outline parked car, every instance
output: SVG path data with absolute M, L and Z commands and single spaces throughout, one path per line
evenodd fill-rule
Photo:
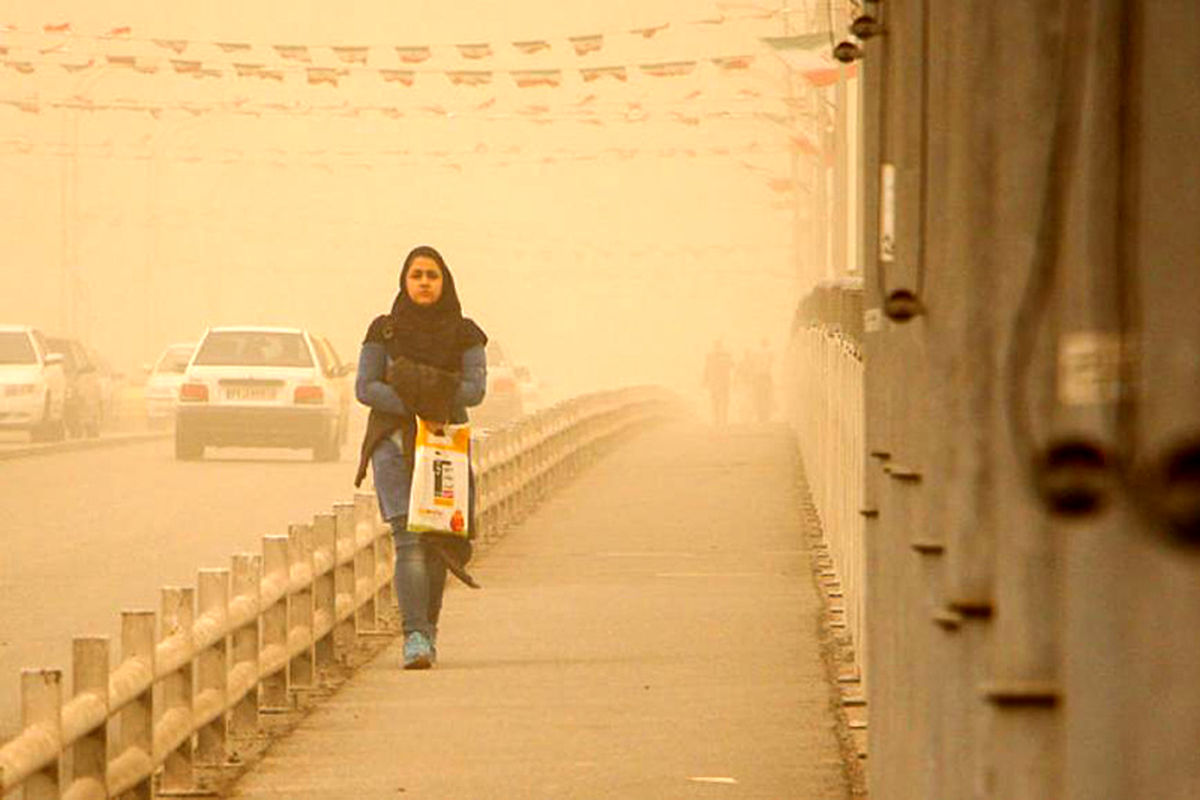
M 348 437 L 348 422 L 353 388 L 348 377 L 355 371 L 355 366 L 343 362 L 330 341 L 323 336 L 313 336 L 312 338 L 320 365 L 327 379 L 336 383 L 338 387 L 338 396 L 340 400 L 339 417 L 339 443 L 345 444 Z
M 99 437 L 103 416 L 103 397 L 99 374 L 85 347 L 77 339 L 62 337 L 49 337 L 47 341 L 51 351 L 63 354 L 62 364 L 66 380 L 66 394 L 64 418 L 68 435 L 75 437 Z
M 37 328 L 21 325 L 0 325 L 0 429 L 28 431 L 33 441 L 62 439 L 65 433 L 66 381 L 63 366 L 63 355 L 52 351 L 45 336 Z
M 206 446 L 237 446 L 312 449 L 316 461 L 338 460 L 348 406 L 346 377 L 353 368 L 345 364 L 324 366 L 318 339 L 303 329 L 248 326 L 209 328 L 193 354 L 180 387 L 176 415 L 175 446 L 177 459 L 202 459 Z
M 97 373 L 101 392 L 102 419 L 106 422 L 116 419 L 119 413 L 120 401 L 125 375 L 115 370 L 107 359 L 93 348 L 87 348 L 87 354 Z
M 484 429 L 501 427 L 521 417 L 524 412 L 519 382 L 514 369 L 500 344 L 490 339 L 486 346 L 487 370 L 488 374 L 486 393 L 483 403 L 469 412 L 474 427 Z
M 147 422 L 152 427 L 160 427 L 170 423 L 174 418 L 179 389 L 184 379 L 187 367 L 196 347 L 194 343 L 181 343 L 168 346 L 159 357 L 153 366 L 146 365 L 147 378 L 144 390 Z

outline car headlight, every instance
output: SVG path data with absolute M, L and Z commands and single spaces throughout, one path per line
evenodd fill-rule
M 37 384 L 10 384 L 5 387 L 5 396 L 21 396 L 33 394 L 38 388 Z

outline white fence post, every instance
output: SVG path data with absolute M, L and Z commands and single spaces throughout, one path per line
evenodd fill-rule
M 195 589 L 191 587 L 164 587 L 161 592 L 160 643 L 175 639 L 178 647 L 188 655 L 179 667 L 161 678 L 162 700 L 158 724 L 173 729 L 182 728 L 188 733 L 182 742 L 163 755 L 163 772 L 160 782 L 160 794 L 187 793 L 195 788 L 193 740 L 190 734 L 193 726 L 194 674 L 192 655 L 194 648 L 193 628 L 195 621 Z
M 261 586 L 264 559 L 258 554 L 237 554 L 232 557 L 232 599 L 230 605 L 231 614 L 244 621 L 231 635 L 230 691 L 234 696 L 241 695 L 234 705 L 230 715 L 229 732 L 234 737 L 246 739 L 257 735 L 259 724 L 259 707 L 260 631 L 259 627 Z
M 201 569 L 198 578 L 198 592 L 199 618 L 196 625 L 204 624 L 207 635 L 197 638 L 212 640 L 196 656 L 197 706 L 201 717 L 208 720 L 198 730 L 196 759 L 199 763 L 221 765 L 227 760 L 227 718 L 225 712 L 228 694 L 228 650 L 227 637 L 224 633 L 228 615 L 229 585 L 229 571 L 225 569 Z
M 290 578 L 293 589 L 288 602 L 288 644 L 289 654 L 302 645 L 303 649 L 291 656 L 288 667 L 288 681 L 290 689 L 311 688 L 315 685 L 315 666 L 313 646 L 314 625 L 313 582 L 313 528 L 307 524 L 294 524 L 289 526 L 288 541 L 288 554 Z
M 47 739 L 58 745 L 61 741 L 62 676 L 61 670 L 37 669 L 26 669 L 21 672 L 21 693 L 22 725 L 24 729 L 35 728 Z M 24 800 L 59 800 L 61 785 L 61 759 L 57 758 L 26 779 L 24 786 Z
M 263 583 L 268 586 L 273 599 L 261 611 L 262 645 L 266 662 L 260 682 L 260 709 L 266 711 L 284 711 L 290 708 L 287 662 L 288 642 L 288 611 L 289 557 L 288 536 L 263 536 L 262 541 L 263 563 Z
M 312 526 L 314 541 L 314 580 L 313 591 L 314 613 L 315 662 L 318 669 L 328 668 L 336 662 L 336 648 L 334 638 L 337 611 L 336 600 L 335 569 L 337 553 L 336 518 L 330 512 L 314 515 Z
M 130 611 L 122 613 L 122 663 L 137 660 L 143 663 L 151 680 L 142 692 L 128 702 L 119 714 L 119 758 L 130 763 L 152 763 L 154 750 L 153 743 L 154 726 L 153 681 L 155 663 L 156 615 L 151 611 Z M 140 779 L 134 779 L 131 786 L 118 788 L 123 800 L 150 800 L 152 793 L 152 775 L 148 774 Z M 118 787 L 109 787 L 116 795 Z
M 358 586 L 355 551 L 356 533 L 354 506 L 352 502 L 334 503 L 336 542 L 334 575 L 335 579 L 336 607 L 334 638 L 337 658 L 344 660 L 355 645 L 357 637 L 356 604 Z
M 358 607 L 356 622 L 358 632 L 376 632 L 379 627 L 379 613 L 378 594 L 375 588 L 377 581 L 377 570 L 379 561 L 374 509 L 371 501 L 372 495 L 358 491 L 353 498 L 355 539 L 357 548 L 355 570 L 357 581 L 368 580 L 370 587 L 369 597 Z
M 70 776 L 67 782 L 67 793 L 107 793 L 107 772 L 109 749 L 107 726 L 108 709 L 109 641 L 108 637 L 76 637 L 73 642 L 72 673 L 73 700 L 87 698 L 103 707 L 105 714 L 102 722 L 81 735 L 70 748 Z

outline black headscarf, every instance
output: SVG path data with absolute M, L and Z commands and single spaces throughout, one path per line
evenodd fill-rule
M 417 246 L 406 256 L 399 278 L 399 290 L 389 314 L 378 317 L 370 326 L 365 341 L 382 343 L 393 358 L 399 354 L 413 361 L 449 371 L 460 371 L 462 352 L 474 346 L 486 344 L 488 336 L 471 320 L 463 317 L 453 276 L 440 253 L 431 246 Z M 417 305 L 407 294 L 406 279 L 413 262 L 421 256 L 437 262 L 443 276 L 442 295 L 432 306 Z

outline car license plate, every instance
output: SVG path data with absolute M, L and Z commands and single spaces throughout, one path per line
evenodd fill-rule
M 271 401 L 275 399 L 276 395 L 276 387 L 270 386 L 237 386 L 225 388 L 226 398 L 231 401 Z

